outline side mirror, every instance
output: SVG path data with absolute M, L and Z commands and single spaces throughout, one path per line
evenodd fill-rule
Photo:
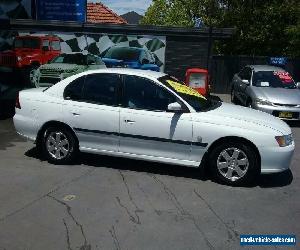
M 250 85 L 249 80 L 243 79 L 245 80 L 242 80 L 243 83 L 247 85 Z
M 182 112 L 184 111 L 181 105 L 182 104 L 180 104 L 177 102 L 173 103 L 172 103 L 168 105 L 167 110 L 167 111 L 174 112 L 179 113 L 177 112 Z
M 88 61 L 88 65 L 96 65 L 96 62 L 92 61 Z
M 299 90 L 300 88 L 300 82 L 297 82 L 296 85 Z

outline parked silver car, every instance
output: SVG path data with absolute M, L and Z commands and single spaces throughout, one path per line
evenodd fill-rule
M 281 68 L 267 65 L 249 65 L 244 67 L 242 71 L 234 75 L 231 87 L 231 101 L 234 103 L 239 103 L 248 107 L 266 112 L 282 119 L 300 120 L 300 83 L 296 84 L 288 72 Z

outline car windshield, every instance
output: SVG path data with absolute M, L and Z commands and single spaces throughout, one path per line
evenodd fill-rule
M 207 99 L 192 88 L 191 88 L 178 80 L 174 77 L 166 75 L 167 76 L 160 77 L 158 80 L 163 84 L 174 91 L 191 106 L 198 112 L 207 110 L 212 108 L 215 107 L 215 102 L 211 100 Z
M 259 72 L 254 72 L 252 82 L 253 86 L 260 87 L 285 88 L 294 89 L 296 89 L 296 86 L 294 81 L 288 72 L 282 71 L 257 71 Z
M 139 60 L 140 52 L 140 50 L 135 48 L 130 48 L 117 47 L 109 49 L 103 57 L 106 58 L 121 60 L 126 61 L 135 61 Z
M 51 61 L 51 63 L 64 63 L 69 64 L 86 65 L 87 63 L 87 56 L 79 53 L 77 54 L 62 54 L 58 56 Z
M 14 47 L 17 48 L 27 48 L 36 49 L 40 47 L 40 43 L 39 39 L 35 38 L 16 38 L 14 43 Z

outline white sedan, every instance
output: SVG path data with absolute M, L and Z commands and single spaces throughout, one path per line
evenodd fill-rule
M 55 164 L 66 164 L 73 160 L 79 151 L 84 152 L 124 157 L 195 167 L 207 165 L 218 180 L 231 185 L 239 185 L 254 179 L 259 173 L 267 174 L 288 170 L 295 147 L 290 128 L 287 124 L 277 118 L 262 112 L 225 103 L 208 100 L 176 79 L 165 74 L 157 72 L 123 69 L 104 69 L 81 73 L 70 77 L 49 88 L 32 89 L 21 91 L 16 103 L 16 113 L 14 117 L 15 128 L 19 134 L 35 142 L 49 161 Z M 209 164 L 200 164 L 205 162 Z

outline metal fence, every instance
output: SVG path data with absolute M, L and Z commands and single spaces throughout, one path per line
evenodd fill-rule
M 211 60 L 210 68 L 211 80 L 212 92 L 222 94 L 229 94 L 231 86 L 231 81 L 235 73 L 238 73 L 244 66 L 254 64 L 269 64 L 269 57 L 259 56 L 213 56 Z M 285 68 L 293 77 L 296 82 L 300 82 L 300 58 L 289 58 L 287 64 Z

